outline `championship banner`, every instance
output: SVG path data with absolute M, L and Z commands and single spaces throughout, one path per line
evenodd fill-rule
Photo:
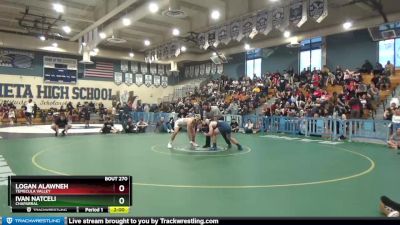
M 155 64 L 150 64 L 150 74 L 154 75 L 157 74 L 157 65 Z
M 184 75 L 186 78 L 190 77 L 190 68 L 191 67 L 187 66 L 186 65 Z
M 211 75 L 211 63 L 207 63 L 206 66 L 205 75 Z
M 145 84 L 148 88 L 149 87 L 151 86 L 153 82 L 152 81 L 152 75 L 145 75 Z
M 211 66 L 211 75 L 215 75 L 217 72 L 217 65 L 214 63 L 212 63 Z
M 22 51 L 8 50 L 0 50 L 0 67 L 21 68 L 25 69 L 27 68 L 31 68 L 32 66 L 33 61 L 34 57 L 34 53 L 26 52 Z
M 272 24 L 271 20 L 269 16 L 270 16 L 269 12 L 266 10 L 265 10 L 257 13 L 256 20 L 256 29 L 259 33 L 263 33 L 264 35 L 268 35 L 268 34 L 272 29 Z
M 289 22 L 300 28 L 307 20 L 308 16 L 307 15 L 307 1 L 305 0 L 292 0 L 292 1 L 289 7 Z
M 163 59 L 162 48 L 158 47 L 156 50 L 156 56 L 157 60 Z
M 76 84 L 77 82 L 77 77 L 78 67 L 77 60 L 75 59 L 55 57 L 45 56 L 43 58 L 43 76 L 44 82 L 68 83 Z
M 256 17 L 252 16 L 245 18 L 242 22 L 242 33 L 244 37 L 249 37 L 252 32 L 254 27 L 255 27 Z
M 157 75 L 155 75 L 153 76 L 154 80 L 154 86 L 159 87 L 161 84 L 161 77 Z
M 229 34 L 229 30 L 227 25 L 222 25 L 217 31 L 217 36 L 216 47 L 221 43 L 225 44 L 226 45 L 230 42 L 231 38 Z
M 241 25 L 240 20 L 237 20 L 233 21 L 230 25 L 230 35 L 232 40 L 241 41 L 243 37 L 241 30 Z
M 128 61 L 124 60 L 121 60 L 121 71 L 124 72 L 128 72 L 129 68 L 129 64 Z
M 322 22 L 328 15 L 328 4 L 327 0 L 310 0 L 309 5 L 309 16 L 315 20 L 318 23 Z
M 205 75 L 205 64 L 202 64 L 200 65 L 199 74 L 201 77 Z
M 194 77 L 195 71 L 195 67 L 194 66 L 190 66 L 190 77 Z
M 169 46 L 170 45 L 166 44 L 162 47 L 163 51 L 162 49 L 163 59 L 165 59 L 169 57 Z
M 168 86 L 168 77 L 166 76 L 162 76 L 161 81 L 161 86 L 165 88 Z
M 123 82 L 122 77 L 123 76 L 122 72 L 115 72 L 114 75 L 114 80 L 117 85 L 123 84 L 121 83 Z
M 284 7 L 278 7 L 272 11 L 272 23 L 273 27 L 282 31 L 284 31 L 287 27 L 289 25 L 288 16 L 288 11 L 287 13 Z
M 137 74 L 139 72 L 138 63 L 137 62 L 133 62 L 132 60 L 130 67 L 131 67 L 131 71 L 133 74 Z
M 165 71 L 164 66 L 163 64 L 158 64 L 158 74 L 162 76 L 165 75 Z
M 196 64 L 195 69 L 194 77 L 198 77 L 199 75 L 199 69 L 200 71 L 199 67 L 200 68 L 198 64 L 197 66 Z
M 217 74 L 221 74 L 219 75 L 223 74 L 223 64 L 219 64 L 218 66 L 217 64 Z
M 143 83 L 143 75 L 141 74 L 136 74 L 135 78 L 135 82 L 137 86 L 141 86 Z
M 213 29 L 211 30 L 207 33 L 207 37 L 208 45 L 210 46 L 212 46 L 216 47 L 215 46 L 214 44 L 215 44 L 217 40 L 216 35 L 216 31 L 217 30 Z
M 205 44 L 206 44 L 206 40 L 205 35 L 207 34 L 203 33 L 200 33 L 197 38 L 198 39 L 198 43 L 200 48 L 204 48 Z
M 170 76 L 172 74 L 171 69 L 171 65 L 169 64 L 165 66 L 167 76 Z
M 148 68 L 148 67 L 147 63 L 140 63 L 140 70 L 142 74 L 149 73 Z
M 131 73 L 125 73 L 125 84 L 129 86 L 133 84 L 133 74 Z

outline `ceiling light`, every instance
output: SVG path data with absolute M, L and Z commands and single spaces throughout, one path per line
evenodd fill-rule
M 218 20 L 220 17 L 220 12 L 217 10 L 213 10 L 211 13 L 211 18 L 215 20 Z
M 52 46 L 55 48 L 59 47 L 57 46 L 59 45 L 55 42 L 51 44 L 53 45 Z
M 86 42 L 82 42 L 82 46 L 86 47 L 85 46 L 88 44 Z
M 93 50 L 96 54 L 100 51 L 99 50 L 98 48 L 94 48 Z
M 54 3 L 53 5 L 53 9 L 57 12 L 59 13 L 63 13 L 64 11 L 64 6 L 58 3 Z
M 131 20 L 128 18 L 124 18 L 123 17 L 122 22 L 124 26 L 128 26 L 131 25 Z
M 151 44 L 149 40 L 145 40 L 144 43 L 145 46 L 149 46 Z
M 212 55 L 214 56 L 217 56 L 217 53 L 215 52 L 214 51 Z
M 182 52 L 186 52 L 187 48 L 185 46 L 181 46 L 181 50 Z
M 45 41 L 46 39 L 47 38 L 43 35 L 40 35 L 39 38 L 41 41 Z
M 343 28 L 346 30 L 350 29 L 352 26 L 353 25 L 352 22 L 348 21 L 344 23 L 343 24 Z
M 159 9 L 159 7 L 156 3 L 152 2 L 153 3 L 150 3 L 148 8 L 151 13 L 156 13 Z
M 280 0 L 268 0 L 271 2 L 278 2 Z
M 107 36 L 104 32 L 100 32 L 99 35 L 99 36 L 101 39 L 105 39 Z
M 291 32 L 289 31 L 285 31 L 283 34 L 283 35 L 285 38 L 289 38 L 291 36 Z
M 70 27 L 66 25 L 67 26 L 63 26 L 62 29 L 63 29 L 65 33 L 69 34 L 71 32 L 71 28 Z
M 134 57 L 134 53 L 132 52 L 130 52 L 129 55 L 129 57 L 132 57 L 130 58 Z
M 245 51 L 246 50 L 250 50 L 250 45 L 246 43 L 244 46 Z
M 175 36 L 181 35 L 180 34 L 180 33 L 179 29 L 175 28 L 172 30 L 172 34 Z

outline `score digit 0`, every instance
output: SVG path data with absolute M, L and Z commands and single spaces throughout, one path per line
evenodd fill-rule
M 125 198 L 124 197 L 120 197 L 119 200 L 118 200 L 120 205 L 123 205 L 125 202 Z
M 124 192 L 125 188 L 125 186 L 123 185 L 119 185 L 119 189 L 118 187 L 119 192 Z

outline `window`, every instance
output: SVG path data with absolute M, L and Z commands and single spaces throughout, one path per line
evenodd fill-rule
M 322 42 L 322 38 L 320 37 L 315 37 L 315 38 L 303 40 L 301 43 L 300 54 L 300 61 L 299 65 L 300 67 L 300 71 L 304 69 L 305 68 L 310 68 L 312 71 L 314 67 L 317 69 L 321 69 L 322 59 L 322 52 L 321 48 Z
M 255 73 L 257 77 L 261 77 L 261 58 L 256 58 L 258 59 L 248 60 L 246 62 L 246 74 L 247 76 L 252 78 Z
M 394 39 L 390 39 L 388 40 L 380 41 L 379 44 L 379 62 L 383 65 L 384 65 L 389 61 L 392 63 L 394 63 L 394 57 L 395 41 Z
M 255 73 L 257 77 L 261 77 L 261 68 L 262 58 L 261 60 L 262 54 L 262 49 L 256 49 L 246 52 L 246 74 L 247 76 L 252 78 Z
M 400 67 L 400 38 L 397 38 L 395 42 L 395 65 L 396 67 Z

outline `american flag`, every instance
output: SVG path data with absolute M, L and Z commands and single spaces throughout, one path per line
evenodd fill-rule
M 89 67 L 84 70 L 84 76 L 87 77 L 94 77 L 109 78 L 113 78 L 114 74 L 114 67 L 113 63 L 103 62 L 96 62 L 94 68 Z

